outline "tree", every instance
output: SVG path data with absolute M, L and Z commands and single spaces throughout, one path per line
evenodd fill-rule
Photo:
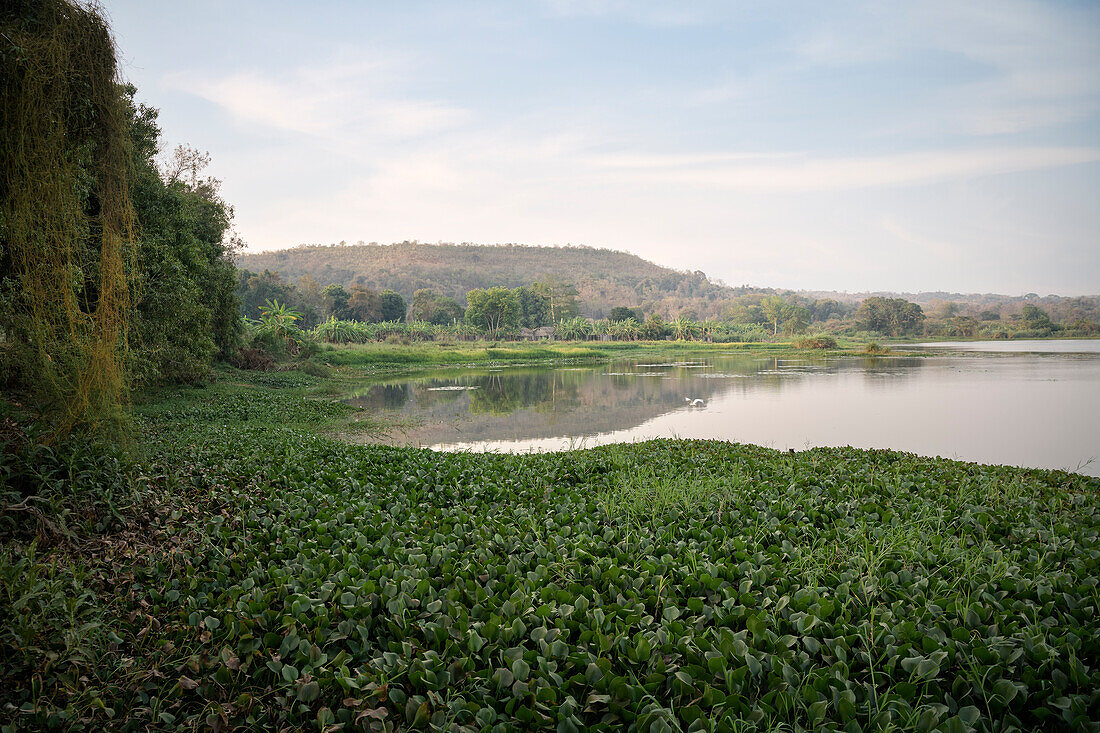
M 381 307 L 381 317 L 383 321 L 404 321 L 407 313 L 407 306 L 404 297 L 392 290 L 388 289 L 383 291 L 380 295 Z
M 297 304 L 302 314 L 300 327 L 304 329 L 310 329 L 322 321 L 325 311 L 325 300 L 321 286 L 312 276 L 307 273 L 299 279 L 296 290 L 297 298 Z
M 545 292 L 532 286 L 522 286 L 514 290 L 517 297 L 520 310 L 519 322 L 522 327 L 529 328 L 537 328 L 551 323 L 551 301 L 549 295 Z
M 645 340 L 659 340 L 664 339 L 668 332 L 666 325 L 658 313 L 652 313 L 648 319 L 641 328 L 641 334 Z
M 815 299 L 809 304 L 809 309 L 812 322 L 819 323 L 829 320 L 831 318 L 842 318 L 849 314 L 853 308 L 834 299 Z
M 724 308 L 724 318 L 731 322 L 741 324 L 759 324 L 763 325 L 769 323 L 763 312 L 759 302 L 760 298 L 756 296 L 741 296 L 730 301 Z
M 803 332 L 806 328 L 809 322 L 809 311 L 801 305 L 789 304 L 785 310 L 783 318 L 783 325 L 788 334 L 792 335 Z
M 953 318 L 961 312 L 961 308 L 960 304 L 952 301 L 937 301 L 932 306 L 933 317 L 942 320 L 947 320 Z
M 137 381 L 159 380 L 193 381 L 204 376 L 214 355 L 228 355 L 239 343 L 241 328 L 239 291 L 243 288 L 254 316 L 258 316 L 260 304 L 269 299 L 289 299 L 294 287 L 281 281 L 277 274 L 266 271 L 260 275 L 237 271 L 230 259 L 241 243 L 229 233 L 234 209 L 220 197 L 220 181 L 203 174 L 210 155 L 185 146 L 178 147 L 168 165 L 158 165 L 155 158 L 160 134 L 155 109 L 134 102 L 135 88 L 123 87 L 130 122 L 132 187 L 131 199 L 137 227 L 136 265 L 132 277 L 136 302 L 131 341 L 132 367 Z
M 531 288 L 549 297 L 550 305 L 550 321 L 556 323 L 564 319 L 572 318 L 579 315 L 579 307 L 577 303 L 578 292 L 575 286 L 562 280 L 555 275 L 543 275 L 539 282 L 532 283 Z
M 411 320 L 415 321 L 432 322 L 436 309 L 436 303 L 439 296 L 434 290 L 428 289 L 419 289 L 414 292 L 411 304 Z
M 358 284 L 351 287 L 348 307 L 352 318 L 364 322 L 377 322 L 381 320 L 381 301 L 378 292 Z
M 421 321 L 441 325 L 449 325 L 463 320 L 465 311 L 453 298 L 439 295 L 431 289 L 420 289 L 415 292 L 413 298 L 411 306 L 411 317 L 413 321 Z
M 889 299 L 878 296 L 873 296 L 862 301 L 856 313 L 857 324 L 862 330 L 875 331 L 893 336 L 899 336 L 919 332 L 925 317 L 920 306 L 902 299 Z
M 768 323 L 772 324 L 773 330 L 773 335 L 778 334 L 780 322 L 784 320 L 787 316 L 790 306 L 786 300 L 780 296 L 775 295 L 771 295 L 764 298 L 760 304 L 761 311 Z
M 117 425 L 127 393 L 127 332 L 132 313 L 127 264 L 133 251 L 133 218 L 128 188 L 127 120 L 117 84 L 114 49 L 108 26 L 95 9 L 62 0 L 40 0 L 36 2 L 5 2 L 0 11 L 0 328 L 0 371 L 5 382 L 12 381 L 29 391 L 56 423 L 58 436 L 78 425 L 94 430 Z
M 446 325 L 456 323 L 462 321 L 465 316 L 465 309 L 452 298 L 447 296 L 440 296 L 436 301 L 436 307 L 434 316 L 431 322 L 438 325 Z
M 494 287 L 486 289 L 474 289 L 466 293 L 467 305 L 465 317 L 467 322 L 488 333 L 490 338 L 495 338 L 503 330 L 519 328 L 519 302 L 515 293 L 507 288 Z
M 558 337 L 564 340 L 585 340 L 596 331 L 590 320 L 575 315 L 574 317 L 560 321 L 555 328 L 557 333 Z
M 285 348 L 292 353 L 297 352 L 299 330 L 296 325 L 302 314 L 286 305 L 274 300 L 269 300 L 260 308 L 261 314 L 261 328 L 279 343 L 281 348 Z
M 331 318 L 342 320 L 352 320 L 352 313 L 349 306 L 350 294 L 342 285 L 336 284 L 329 284 L 323 288 L 321 292 L 324 304 L 324 313 Z
M 668 324 L 676 339 L 681 340 L 693 340 L 699 335 L 701 330 L 699 325 L 693 320 L 680 316 Z
M 1021 315 L 1026 329 L 1033 331 L 1043 332 L 1048 334 L 1054 330 L 1054 326 L 1048 314 L 1037 306 L 1033 304 L 1028 303 L 1023 305 Z
M 620 322 L 632 319 L 637 322 L 643 320 L 637 310 L 622 306 L 617 306 L 612 308 L 608 316 L 608 320 L 612 322 Z
M 278 273 L 266 270 L 258 274 L 245 269 L 237 271 L 237 285 L 236 294 L 239 300 L 242 314 L 247 318 L 258 319 L 261 314 L 261 308 L 268 300 L 276 300 L 286 303 L 295 299 L 293 285 L 284 281 Z

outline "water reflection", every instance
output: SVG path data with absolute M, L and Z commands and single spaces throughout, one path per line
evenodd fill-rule
M 950 357 L 875 356 L 832 359 L 757 358 L 731 355 L 690 362 L 622 361 L 585 367 L 552 368 L 464 369 L 415 374 L 366 385 L 347 401 L 364 409 L 386 412 L 399 423 L 412 426 L 391 436 L 391 442 L 448 449 L 505 450 L 551 449 L 662 437 L 713 438 L 800 449 L 816 445 L 849 445 L 888 448 L 988 462 L 1072 469 L 1100 452 L 1100 358 L 1023 355 Z M 1083 471 L 1100 475 L 1100 466 L 1093 464 Z M 702 400 L 703 407 L 690 407 L 688 400 Z

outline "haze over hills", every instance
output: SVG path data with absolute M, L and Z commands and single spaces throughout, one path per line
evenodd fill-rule
M 1083 300 L 1095 308 L 1100 295 L 1077 298 L 1031 294 L 1020 296 L 932 291 L 919 293 L 810 291 L 748 286 L 732 287 L 697 270 L 677 270 L 652 263 L 628 252 L 583 246 L 552 246 L 452 244 L 408 241 L 387 245 L 373 244 L 302 245 L 290 249 L 240 254 L 237 266 L 257 273 L 267 269 L 295 282 L 308 275 L 323 286 L 333 282 L 348 287 L 358 284 L 377 290 L 392 289 L 409 299 L 417 289 L 428 288 L 462 302 L 470 289 L 498 286 L 513 288 L 552 278 L 575 285 L 582 314 L 602 319 L 614 306 L 640 307 L 646 313 L 656 312 L 669 319 L 687 308 L 701 318 L 722 316 L 731 299 L 748 294 L 781 293 L 856 303 L 870 296 L 900 297 L 926 307 L 948 301 L 972 308 L 1022 307 L 1023 302 L 1051 306 Z

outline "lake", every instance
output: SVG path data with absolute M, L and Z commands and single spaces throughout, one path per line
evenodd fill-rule
M 352 405 L 380 413 L 404 426 L 389 437 L 388 442 L 447 450 L 498 451 L 554 450 L 668 437 L 717 439 L 799 450 L 821 445 L 885 448 L 970 461 L 1073 470 L 1100 477 L 1100 340 L 1033 342 L 1023 349 L 1020 342 L 970 342 L 912 345 L 904 348 L 937 350 L 936 355 L 895 354 L 875 357 L 805 358 L 750 357 L 734 353 L 704 356 L 688 362 L 635 359 L 588 365 L 452 369 L 397 376 L 363 385 L 347 401 Z M 938 354 L 942 350 L 974 352 Z

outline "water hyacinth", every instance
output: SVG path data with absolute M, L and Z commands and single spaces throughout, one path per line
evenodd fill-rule
M 109 622 L 121 651 L 101 658 L 94 694 L 135 726 L 234 728 L 505 730 L 536 728 L 564 730 L 1094 730 L 1100 696 L 1097 569 L 1100 558 L 1100 482 L 1074 474 L 983 466 L 886 451 L 819 449 L 793 454 L 721 442 L 665 440 L 552 454 L 481 455 L 344 444 L 316 435 L 316 429 L 347 414 L 347 406 L 298 396 L 292 388 L 241 387 L 231 399 L 204 400 L 198 390 L 143 409 L 151 462 L 213 511 L 182 513 L 163 530 L 184 542 L 186 553 L 134 562 L 130 593 L 142 616 Z M 23 722 L 63 721 L 64 697 L 21 714 Z M 121 659 L 136 669 L 160 669 L 134 687 Z M 32 693 L 23 688 L 5 693 L 17 709 Z M 88 721 L 108 720 L 93 709 Z

